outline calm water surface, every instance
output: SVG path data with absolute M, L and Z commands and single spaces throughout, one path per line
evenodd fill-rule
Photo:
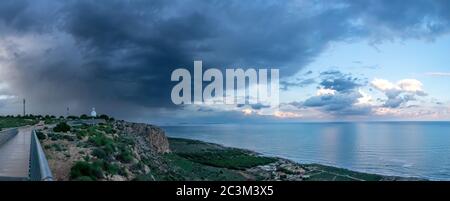
M 293 160 L 300 163 L 317 163 L 350 169 L 358 171 L 388 175 L 420 177 L 435 180 L 450 180 L 450 122 L 378 122 L 376 123 L 305 123 L 244 125 L 226 124 L 179 126 L 164 126 L 168 136 L 194 139 L 221 144 L 228 146 L 248 149 L 272 156 L 277 156 Z

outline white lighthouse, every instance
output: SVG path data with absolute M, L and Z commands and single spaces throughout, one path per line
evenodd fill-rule
M 95 112 L 95 108 L 96 107 L 92 108 L 91 117 L 95 118 L 97 115 L 96 110 Z
M 97 116 L 97 114 L 95 110 L 95 106 L 94 108 L 92 108 L 91 114 L 92 120 L 91 121 L 91 125 L 95 125 L 95 119 Z

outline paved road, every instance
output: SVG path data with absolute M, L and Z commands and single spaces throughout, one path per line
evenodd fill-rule
M 30 144 L 31 146 L 31 135 L 32 127 L 26 127 L 24 128 L 20 128 L 18 134 L 4 144 L 0 146 L 0 180 L 19 180 L 28 178 L 29 174 Z

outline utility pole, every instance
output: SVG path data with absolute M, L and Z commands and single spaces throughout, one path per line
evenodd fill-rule
M 23 117 L 25 117 L 26 113 L 26 101 L 27 100 L 23 99 Z

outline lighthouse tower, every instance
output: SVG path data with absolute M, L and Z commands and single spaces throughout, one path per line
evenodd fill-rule
M 91 117 L 95 118 L 97 115 L 96 110 L 95 112 L 95 108 L 96 107 L 92 108 Z
M 91 124 L 94 125 L 95 125 L 95 119 L 97 116 L 97 112 L 96 114 L 95 108 L 92 108 L 91 114 L 92 120 Z

